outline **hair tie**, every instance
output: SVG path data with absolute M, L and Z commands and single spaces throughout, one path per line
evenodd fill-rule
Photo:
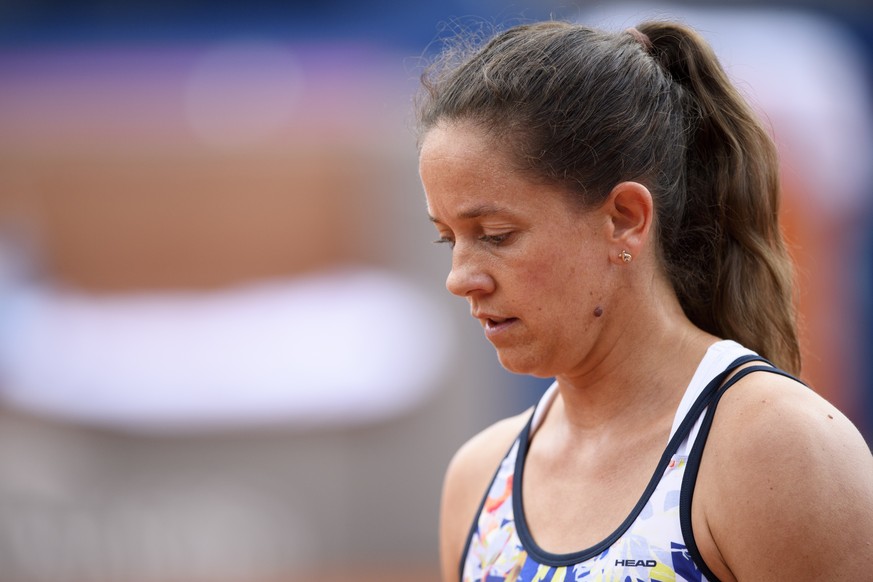
M 631 35 L 643 48 L 646 53 L 651 54 L 653 47 L 651 40 L 646 34 L 640 31 L 636 27 L 632 27 L 625 30 L 625 32 Z

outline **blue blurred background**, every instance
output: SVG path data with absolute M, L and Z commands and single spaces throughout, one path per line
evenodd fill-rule
M 0 582 L 388 580 L 437 580 L 436 525 L 442 473 L 452 453 L 467 438 L 496 419 L 529 407 L 546 383 L 504 373 L 464 304 L 442 288 L 450 257 L 434 247 L 418 179 L 412 104 L 422 66 L 447 34 L 554 17 L 620 30 L 649 17 L 679 18 L 699 28 L 715 47 L 728 71 L 773 129 L 783 162 L 784 226 L 797 264 L 806 380 L 844 411 L 873 443 L 873 63 L 873 17 L 862 1 L 656 3 L 458 0 L 423 2 L 82 2 L 0 0 Z

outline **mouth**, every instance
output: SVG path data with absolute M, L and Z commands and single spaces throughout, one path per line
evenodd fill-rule
M 520 320 L 514 317 L 483 316 L 479 318 L 484 328 L 486 338 L 492 341 L 498 338 L 512 327 Z
M 491 317 L 487 317 L 482 320 L 484 325 L 486 329 L 491 328 L 496 328 L 510 323 L 518 319 L 514 317 L 504 318 Z

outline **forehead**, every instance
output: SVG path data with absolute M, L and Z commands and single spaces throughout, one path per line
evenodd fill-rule
M 505 214 L 513 211 L 557 209 L 565 213 L 569 198 L 562 188 L 535 183 L 513 166 L 505 149 L 493 138 L 472 123 L 448 123 L 437 125 L 428 132 L 422 142 L 419 163 L 419 170 L 427 198 L 428 210 L 433 218 L 469 217 L 474 215 L 497 214 L 491 210 L 499 207 Z
M 419 162 L 419 171 L 425 191 L 429 212 L 433 218 L 446 214 L 457 215 L 471 214 L 474 208 L 489 206 L 504 206 L 506 195 L 518 189 L 509 187 L 514 178 L 501 154 L 489 145 L 482 132 L 467 125 L 437 125 L 429 131 L 422 143 Z
M 475 159 L 480 163 L 485 160 L 491 165 L 506 166 L 507 158 L 502 148 L 496 147 L 494 140 L 488 137 L 485 131 L 469 122 L 443 122 L 436 125 L 426 133 L 422 142 L 420 157 L 421 165 L 433 162 L 461 162 L 465 160 Z

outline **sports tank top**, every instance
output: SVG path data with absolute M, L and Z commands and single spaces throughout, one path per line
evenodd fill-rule
M 691 501 L 700 458 L 718 400 L 731 385 L 752 371 L 765 371 L 788 375 L 751 351 L 730 340 L 722 340 L 709 348 L 692 378 L 675 415 L 668 444 L 650 481 L 639 501 L 621 525 L 603 541 L 587 549 L 568 554 L 554 554 L 539 548 L 527 528 L 521 494 L 521 482 L 527 448 L 531 438 L 542 422 L 557 393 L 557 384 L 552 385 L 537 404 L 529 421 L 502 461 L 480 506 L 478 516 L 471 528 L 460 565 L 462 582 L 524 581 L 529 582 L 610 582 L 676 581 L 713 582 L 717 580 L 699 555 L 691 530 Z M 725 378 L 738 367 L 753 361 L 764 363 L 745 368 L 725 382 Z

